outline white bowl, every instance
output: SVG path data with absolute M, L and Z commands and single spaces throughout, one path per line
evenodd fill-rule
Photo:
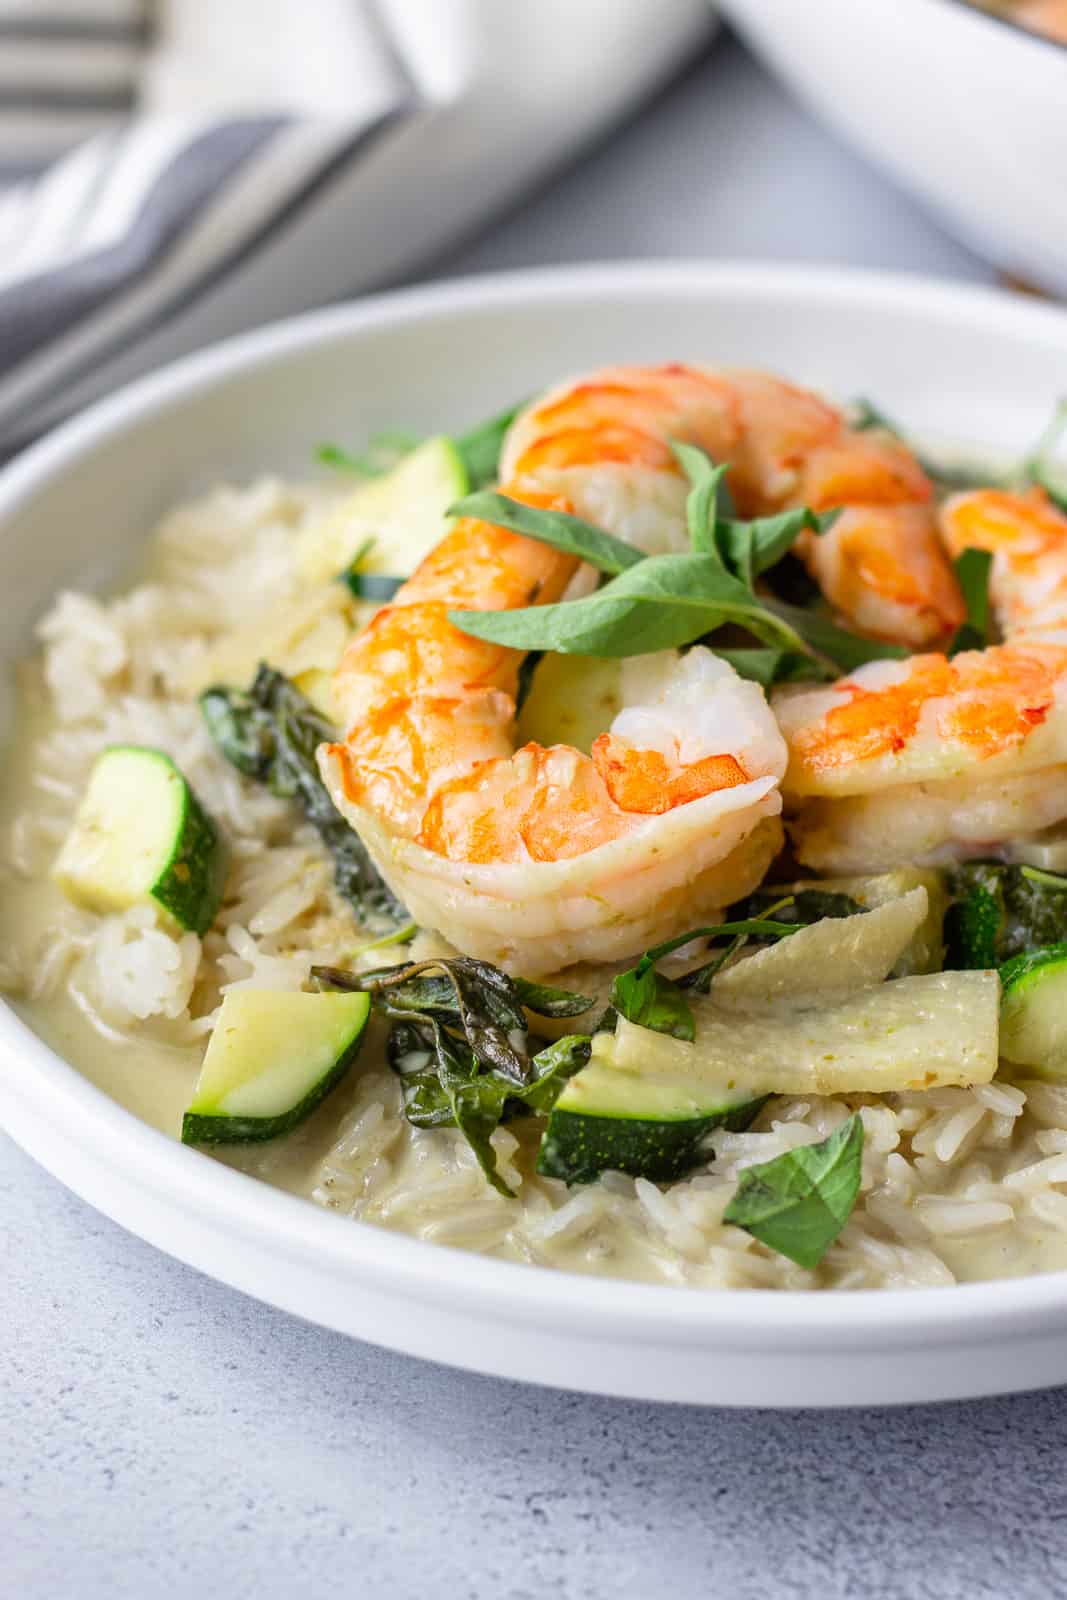
M 977 10 L 962 0 L 820 0 L 814 5 L 791 0 L 722 0 L 722 9 L 761 56 L 814 111 L 940 215 L 947 227 L 998 268 L 1056 292 L 1067 294 L 1067 48 Z
M 949 285 L 807 269 L 649 265 L 525 273 L 408 291 L 280 324 L 187 360 L 112 396 L 47 439 L 0 475 L 0 593 L 4 593 L 0 655 L 10 660 L 28 647 L 33 621 L 59 586 L 108 580 L 167 504 L 217 477 L 306 468 L 313 445 L 324 438 L 355 439 L 385 424 L 430 428 L 475 419 L 567 370 L 608 361 L 686 359 L 767 365 L 842 396 L 863 390 L 912 426 L 1021 451 L 1037 432 L 1067 372 L 1067 316 L 1041 304 Z M 945 1289 L 823 1294 L 690 1291 L 557 1273 L 480 1258 L 354 1223 L 236 1173 L 146 1127 L 88 1083 L 8 1008 L 0 1007 L 0 1068 L 4 1122 L 15 1139 L 70 1187 L 130 1230 L 225 1282 L 319 1323 L 408 1352 L 509 1377 L 627 1396 L 736 1405 L 838 1405 L 937 1399 L 1039 1387 L 1067 1381 L 1067 1274 Z

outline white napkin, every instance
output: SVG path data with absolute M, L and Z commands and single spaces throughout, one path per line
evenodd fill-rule
M 711 21 L 706 0 L 82 0 L 80 0 L 0 0 L 0 175 L 25 174 L 0 193 L 0 449 L 10 450 L 85 402 L 139 372 L 224 334 L 386 282 L 458 236 L 557 163 L 664 78 L 705 37 Z

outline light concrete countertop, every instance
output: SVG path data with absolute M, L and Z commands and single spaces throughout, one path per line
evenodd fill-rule
M 1037 1600 L 1067 1592 L 1067 1501 L 1062 1465 L 1067 1444 L 1067 1397 L 1062 1393 L 888 1413 L 760 1414 L 659 1407 L 536 1390 L 449 1371 L 350 1342 L 259 1305 L 158 1254 L 76 1201 L 10 1144 L 0 1140 L 0 1591 L 14 1600 L 184 1600 L 344 1596 L 396 1600 L 614 1600 L 663 1594 L 674 1600 L 882 1597 Z M 451 273 L 549 261 L 642 256 L 742 256 L 850 262 L 988 280 L 992 273 L 786 101 L 734 45 L 723 44 L 618 137 L 436 270 Z

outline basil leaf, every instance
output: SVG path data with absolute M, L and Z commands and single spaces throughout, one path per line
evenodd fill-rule
M 528 506 L 505 495 L 491 490 L 483 490 L 467 496 L 449 507 L 448 515 L 474 517 L 537 540 L 579 558 L 604 572 L 618 574 L 644 560 L 643 552 L 592 524 L 566 513 Z
M 703 554 L 675 554 L 647 558 L 614 578 L 595 593 L 578 600 L 509 611 L 448 611 L 449 620 L 463 631 L 492 642 L 524 650 L 536 649 L 609 657 L 632 656 L 690 644 L 727 623 L 736 623 L 768 644 L 803 654 L 809 653 L 800 633 L 789 620 L 765 607 L 740 580 Z
M 695 553 L 713 556 L 721 566 L 723 562 L 717 539 L 718 514 L 717 510 L 720 494 L 728 468 L 724 465 L 716 465 L 705 451 L 696 446 L 677 440 L 670 440 L 670 447 L 686 474 L 692 487 L 686 502 L 687 525 L 692 549 Z
M 828 664 L 814 657 L 785 650 L 769 648 L 743 648 L 739 649 L 719 648 L 712 640 L 708 646 L 721 658 L 728 662 L 740 676 L 758 683 L 767 688 L 779 683 L 808 680 L 826 681 L 837 675 Z
M 691 1042 L 695 1036 L 695 1023 L 691 1009 L 678 985 L 657 972 L 654 967 L 640 965 L 636 968 L 616 976 L 612 985 L 611 1000 L 615 1010 L 629 1021 L 652 1030 Z
M 342 576 L 342 580 L 355 598 L 378 603 L 389 602 L 406 580 L 400 577 L 377 574 L 362 574 L 352 566 Z
M 751 585 L 751 581 L 779 562 L 805 529 L 820 535 L 828 531 L 842 514 L 839 508 L 818 515 L 806 507 L 799 507 L 777 515 L 743 521 L 720 521 L 718 538 L 727 563 L 736 574 Z
M 985 649 L 989 642 L 989 599 L 988 586 L 993 557 L 990 551 L 968 547 L 961 552 L 953 565 L 965 604 L 967 615 L 966 621 L 958 628 L 948 648 L 947 655 L 951 657 L 963 651 Z
M 421 441 L 420 436 L 407 431 L 393 430 L 380 432 L 371 436 L 366 452 L 360 454 L 351 452 L 335 444 L 327 443 L 319 446 L 315 453 L 315 459 L 321 464 L 368 478 L 383 475 L 391 470 L 403 456 L 415 449 Z
M 500 451 L 507 433 L 516 416 L 529 402 L 524 400 L 454 438 L 453 442 L 465 466 L 471 488 L 477 489 L 497 478 Z
M 769 598 L 766 603 L 768 610 L 792 627 L 810 648 L 842 671 L 848 672 L 870 661 L 885 659 L 905 659 L 912 653 L 904 647 L 862 637 L 839 627 L 823 614 Z
M 275 794 L 295 802 L 314 826 L 333 861 L 337 891 L 364 918 L 391 926 L 408 922 L 408 914 L 380 876 L 358 835 L 338 812 L 320 776 L 316 758 L 318 745 L 336 738 L 336 732 L 284 675 L 262 663 L 247 693 L 222 686 L 211 687 L 200 696 L 200 708 L 209 733 L 224 757 L 243 773 L 269 786 Z
M 633 1023 L 689 1041 L 695 1037 L 695 1021 L 685 996 L 686 988 L 707 992 L 712 977 L 741 946 L 749 935 L 772 938 L 783 937 L 798 930 L 796 925 L 772 921 L 766 915 L 691 930 L 645 952 L 635 967 L 615 976 L 611 993 L 612 1008 Z M 654 970 L 657 961 L 697 938 L 731 938 L 732 943 L 705 965 L 683 976 L 676 983 Z M 789 903 L 787 898 L 769 909 L 774 910 Z M 595 1031 L 603 1031 L 603 1018 Z
M 533 1059 L 535 1082 L 523 1090 L 516 1103 L 532 1114 L 546 1115 L 551 1109 L 567 1081 L 589 1061 L 591 1052 L 591 1038 L 587 1035 L 568 1035 L 545 1047 Z
M 862 1118 L 856 1113 L 821 1143 L 797 1147 L 768 1162 L 743 1169 L 736 1193 L 725 1210 L 723 1220 L 744 1229 L 775 1251 L 807 1269 L 815 1268 L 847 1222 L 859 1193 L 864 1135 Z
M 532 689 L 536 670 L 544 655 L 543 651 L 530 651 L 524 657 L 518 668 L 515 702 L 515 716 L 519 715 Z
M 534 983 L 516 976 L 511 980 L 520 1001 L 524 1007 L 540 1016 L 551 1018 L 563 1018 L 578 1015 L 590 1009 L 594 1002 L 592 998 L 573 992 Z

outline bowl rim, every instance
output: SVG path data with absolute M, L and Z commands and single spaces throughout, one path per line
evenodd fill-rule
M 203 1225 L 218 1228 L 221 1218 L 237 1234 L 290 1260 L 314 1260 L 353 1283 L 363 1281 L 403 1298 L 447 1307 L 463 1304 L 504 1322 L 520 1314 L 528 1325 L 548 1331 L 563 1326 L 580 1338 L 622 1334 L 637 1343 L 661 1339 L 694 1347 L 713 1334 L 716 1345 L 773 1349 L 787 1332 L 796 1350 L 822 1350 L 831 1335 L 836 1349 L 916 1348 L 933 1343 L 978 1344 L 1005 1332 L 1054 1326 L 1067 1310 L 1067 1271 L 941 1287 L 822 1292 L 736 1288 L 721 1293 L 546 1269 L 541 1270 L 410 1237 L 339 1215 L 232 1169 L 150 1127 L 98 1089 L 36 1034 L 6 1001 L 0 1001 L 0 1055 L 7 1068 L 5 1103 L 19 1102 L 11 1124 L 46 1125 L 52 1135 L 91 1148 L 166 1207 L 191 1214 Z M 653 260 L 528 269 L 443 280 L 301 314 L 215 344 L 118 389 L 45 436 L 0 470 L 0 523 L 48 484 L 148 412 L 161 412 L 230 377 L 329 344 L 338 337 L 461 315 L 467 310 L 559 303 L 578 297 L 632 301 L 672 295 L 751 296 L 756 303 L 822 300 L 888 314 L 915 312 L 1033 337 L 1046 328 L 1067 346 L 1063 309 L 998 290 L 940 279 L 825 266 Z

